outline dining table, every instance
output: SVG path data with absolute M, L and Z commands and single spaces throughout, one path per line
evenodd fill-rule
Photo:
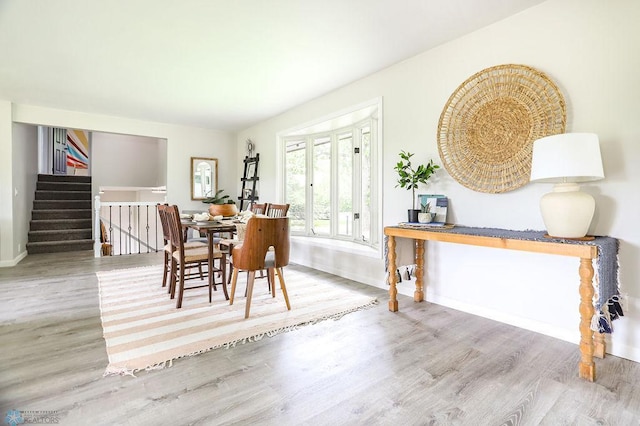
M 214 290 L 217 290 L 215 281 L 213 277 L 214 257 L 214 248 L 215 244 L 214 239 L 222 233 L 234 233 L 236 229 L 237 219 L 224 219 L 220 220 L 201 221 L 185 220 L 181 221 L 186 241 L 188 229 L 192 229 L 201 233 L 205 233 L 207 237 L 208 253 L 209 283 L 213 286 Z M 227 289 L 226 271 L 227 267 L 227 251 L 221 251 L 222 255 L 220 266 L 222 278 L 222 287 L 226 300 L 230 300 Z

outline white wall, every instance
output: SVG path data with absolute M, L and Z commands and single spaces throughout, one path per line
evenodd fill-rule
M 275 153 L 276 133 L 378 96 L 384 99 L 384 148 L 383 152 L 384 194 L 383 220 L 386 226 L 405 220 L 411 199 L 407 192 L 396 188 L 393 166 L 401 149 L 415 152 L 418 160 L 439 159 L 436 138 L 439 116 L 449 96 L 467 78 L 486 67 L 510 63 L 529 65 L 547 73 L 563 92 L 567 105 L 567 131 L 596 132 L 600 138 L 606 179 L 583 187 L 596 198 L 597 210 L 591 229 L 592 233 L 617 237 L 621 240 L 620 256 L 622 291 L 628 295 L 627 316 L 614 324 L 616 329 L 608 349 L 615 354 L 640 361 L 640 227 L 636 224 L 640 214 L 640 197 L 636 191 L 640 182 L 640 122 L 637 118 L 640 87 L 637 71 L 640 67 L 640 29 L 636 21 L 640 13 L 640 2 L 633 0 L 551 0 L 519 14 L 391 67 L 239 133 L 238 144 L 251 137 L 261 155 L 261 199 L 275 199 L 276 158 Z M 517 325 L 578 343 L 578 263 L 577 259 L 430 242 L 427 251 L 427 296 L 429 300 Z M 461 186 L 442 170 L 428 188 L 430 192 L 444 193 L 450 197 L 450 221 L 470 226 L 516 229 L 545 229 L 537 206 L 540 196 L 551 189 L 547 184 L 531 184 L 506 194 L 477 193 Z M 316 247 L 312 250 L 291 250 L 301 256 L 297 261 L 384 287 L 383 260 Z M 403 293 L 412 294 L 412 288 L 402 288 Z
M 213 130 L 142 121 L 20 104 L 14 104 L 0 100 L 0 266 L 11 266 L 18 261 L 16 247 L 23 237 L 19 222 L 14 221 L 12 188 L 14 180 L 25 179 L 28 173 L 21 164 L 12 164 L 12 122 L 17 123 L 84 129 L 91 131 L 142 136 L 158 139 L 166 139 L 166 154 L 159 153 L 152 159 L 166 158 L 167 201 L 186 210 L 202 210 L 203 204 L 190 198 L 190 156 L 213 157 L 219 158 L 219 184 L 221 188 L 235 188 L 240 164 L 236 160 L 236 146 L 234 137 L 231 133 Z M 98 160 L 94 151 L 93 164 L 94 168 Z M 162 179 L 163 172 L 158 172 L 155 177 Z M 129 167 L 138 167 L 137 163 Z
M 182 208 L 202 208 L 202 203 L 190 199 L 190 156 L 205 156 L 219 158 L 219 179 L 221 187 L 233 188 L 236 184 L 239 165 L 236 160 L 236 146 L 233 134 L 214 130 L 135 120 L 130 119 L 19 104 L 13 104 L 13 121 L 18 122 L 72 128 L 82 128 L 90 131 L 142 136 L 167 140 L 166 167 L 167 196 L 169 202 L 177 204 Z
M 158 141 L 159 145 L 157 153 L 157 164 L 163 165 L 167 165 L 167 147 L 168 145 L 166 139 L 159 139 Z M 167 178 L 167 172 L 166 167 L 160 167 L 157 173 L 157 180 L 154 186 L 166 186 Z
M 13 250 L 18 260 L 27 255 L 26 246 L 28 239 L 28 232 L 30 228 L 31 213 L 35 196 L 36 183 L 38 170 L 38 127 L 22 124 L 13 124 L 12 140 L 13 138 L 12 164 L 21 164 L 20 168 L 14 166 L 12 175 L 13 179 L 14 198 L 13 211 L 14 223 L 14 243 Z
M 13 199 L 12 176 L 12 149 L 13 151 L 12 140 L 11 103 L 0 99 L 0 266 L 10 266 L 14 258 L 13 227 Z
M 92 132 L 92 184 L 99 186 L 116 186 L 149 187 L 162 186 L 167 183 L 159 180 L 165 173 L 166 163 L 157 163 L 161 156 L 160 152 L 167 144 L 161 144 L 161 139 L 145 137 L 98 132 Z

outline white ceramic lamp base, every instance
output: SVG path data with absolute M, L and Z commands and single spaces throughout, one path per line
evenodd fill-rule
M 586 236 L 594 214 L 595 208 L 595 199 L 590 195 L 581 191 L 579 185 L 575 183 L 559 183 L 554 186 L 553 192 L 547 193 L 541 198 L 540 205 L 542 215 L 548 234 L 553 237 L 566 238 L 581 238 Z

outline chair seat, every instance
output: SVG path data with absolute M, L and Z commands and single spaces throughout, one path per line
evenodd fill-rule
M 198 248 L 207 248 L 209 244 L 195 241 L 193 242 L 188 242 L 183 245 L 186 250 L 190 250 Z M 163 249 L 170 254 L 171 250 L 171 246 L 170 244 L 166 244 Z
M 186 249 L 190 249 L 204 247 L 208 247 L 208 243 L 205 238 L 204 241 L 197 240 L 189 241 L 184 243 L 184 248 Z
M 208 261 L 209 252 L 207 247 L 197 247 L 185 251 L 184 258 L 186 263 L 196 262 L 201 261 Z M 222 253 L 218 249 L 214 249 L 213 258 L 218 259 L 222 257 Z M 173 254 L 174 259 L 178 262 L 180 262 L 180 253 L 176 251 Z

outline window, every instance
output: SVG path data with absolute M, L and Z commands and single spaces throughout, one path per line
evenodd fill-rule
M 282 169 L 284 201 L 290 204 L 289 214 L 292 234 L 347 240 L 375 247 L 379 246 L 379 219 L 376 212 L 380 211 L 377 179 L 379 175 L 377 132 L 378 126 L 377 114 L 378 108 L 368 108 L 365 115 L 362 110 L 320 123 L 280 136 L 283 155 Z M 368 116 L 356 122 L 353 117 Z M 335 126 L 336 121 L 344 125 L 340 127 Z M 345 121 L 352 121 L 344 126 Z

